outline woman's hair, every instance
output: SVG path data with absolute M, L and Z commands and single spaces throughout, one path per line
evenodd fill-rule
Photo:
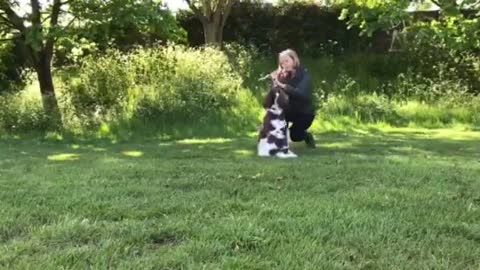
M 297 69 L 300 65 L 300 60 L 297 53 L 293 50 L 291 49 L 287 49 L 279 53 L 279 57 L 278 58 L 280 64 L 280 59 L 284 57 L 290 57 L 293 61 L 295 65 L 295 66 Z
M 272 71 L 272 75 L 278 77 L 278 75 L 282 73 L 282 68 L 280 64 L 280 59 L 284 57 L 290 57 L 293 61 L 296 69 L 297 68 L 300 66 L 300 60 L 297 53 L 293 50 L 291 49 L 287 49 L 279 53 L 278 58 L 278 68 L 273 73 Z M 293 77 L 295 74 L 295 70 L 293 70 L 290 75 Z
M 259 79 L 263 80 L 270 77 L 271 78 L 275 78 L 279 79 L 280 82 L 284 83 L 295 76 L 295 69 L 290 72 L 286 73 L 285 72 L 282 68 L 280 64 L 280 59 L 285 56 L 290 57 L 293 61 L 296 69 L 300 66 L 300 62 L 299 58 L 297 54 L 294 50 L 290 49 L 288 49 L 279 53 L 278 58 L 278 68 L 270 73 L 270 74 Z

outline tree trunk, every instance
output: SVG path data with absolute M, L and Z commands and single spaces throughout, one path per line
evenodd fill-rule
M 217 35 L 217 39 L 221 47 L 223 43 L 223 34 L 224 26 L 220 25 L 219 27 L 218 25 Z
M 35 68 L 40 86 L 40 90 L 42 98 L 43 107 L 52 126 L 52 127 L 56 129 L 60 127 L 61 123 L 61 114 L 59 108 L 57 99 L 55 93 L 52 75 L 51 70 L 51 59 L 41 52 L 39 55 L 38 60 L 35 64 Z
M 217 46 L 221 45 L 223 36 L 223 32 L 220 26 L 220 23 L 216 22 L 209 22 L 211 21 L 203 23 L 204 34 L 205 40 L 206 45 L 213 45 Z

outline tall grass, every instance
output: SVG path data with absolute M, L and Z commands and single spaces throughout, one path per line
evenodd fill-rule
M 276 68 L 275 58 L 262 57 L 254 50 L 228 44 L 223 52 L 212 48 L 192 49 L 179 46 L 173 46 L 150 49 L 139 49 L 128 54 L 113 51 L 101 57 L 85 59 L 80 68 L 57 71 L 56 86 L 63 115 L 65 132 L 75 135 L 94 135 L 100 137 L 129 137 L 135 134 L 186 137 L 217 134 L 239 135 L 254 131 L 262 116 L 262 110 L 259 102 L 268 91 L 268 82 L 259 82 L 257 78 Z M 315 95 L 319 108 L 314 126 L 315 130 L 339 129 L 362 125 L 381 124 L 396 126 L 416 126 L 432 128 L 460 126 L 471 129 L 480 126 L 480 97 L 472 95 L 461 81 L 424 78 L 410 71 L 397 57 L 362 54 L 338 57 L 326 56 L 316 59 L 302 59 L 302 63 L 312 75 Z M 32 86 L 18 93 L 0 96 L 0 130 L 4 133 L 44 130 L 48 126 L 41 105 L 38 87 Z
M 425 78 L 411 71 L 409 67 L 402 64 L 402 59 L 394 55 L 383 56 L 362 54 L 345 56 L 335 58 L 328 56 L 316 59 L 307 58 L 302 60 L 303 65 L 309 70 L 313 78 L 314 92 L 319 106 L 317 120 L 314 126 L 319 130 L 340 129 L 367 124 L 383 124 L 400 127 L 415 126 L 433 128 L 462 126 L 462 128 L 473 129 L 480 126 L 480 97 L 473 94 L 461 80 L 443 80 L 439 78 Z M 263 58 L 254 63 L 253 72 L 258 74 L 275 68 L 275 58 L 267 59 Z M 267 85 L 252 80 L 250 87 L 257 97 L 261 97 Z
M 180 46 L 169 46 L 150 49 L 139 49 L 128 54 L 122 54 L 116 51 L 112 51 L 101 57 L 93 57 L 85 59 L 80 68 L 67 71 L 60 71 L 57 75 L 57 90 L 62 111 L 65 131 L 79 135 L 95 135 L 101 137 L 123 135 L 130 136 L 133 132 L 156 133 L 160 132 L 174 136 L 181 134 L 217 134 L 222 133 L 237 134 L 255 129 L 260 108 L 250 92 L 244 87 L 241 74 L 234 69 L 229 58 L 224 52 L 211 48 L 199 50 L 191 49 Z M 19 100 L 23 96 L 30 96 L 39 97 L 30 102 L 32 110 L 41 111 L 39 96 L 32 95 L 32 91 L 29 89 L 18 94 Z M 14 131 L 12 122 L 0 121 L 4 130 Z M 20 125 L 20 130 L 28 130 L 30 125 Z M 8 95 L 4 100 L 14 98 Z M 14 109 L 6 112 L 15 113 Z

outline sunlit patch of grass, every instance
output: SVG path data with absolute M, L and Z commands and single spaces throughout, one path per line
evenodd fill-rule
M 304 143 L 293 143 L 293 149 L 300 157 L 291 160 L 261 159 L 255 156 L 256 139 L 250 138 L 228 138 L 175 141 L 142 140 L 109 144 L 104 141 L 81 143 L 72 152 L 72 144 L 58 141 L 0 140 L 0 268 L 11 269 L 178 269 L 325 269 L 348 268 L 396 269 L 401 268 L 478 269 L 478 221 L 480 217 L 480 151 L 480 133 L 463 131 L 383 128 L 379 125 L 361 129 L 314 133 L 318 143 L 317 149 L 307 149 Z M 57 160 L 75 160 L 75 162 L 51 162 Z M 95 148 L 105 149 L 96 153 Z
M 132 157 L 140 157 L 144 155 L 144 153 L 140 151 L 124 151 L 121 153 L 125 156 Z
M 184 144 L 188 145 L 199 144 L 221 144 L 228 143 L 232 141 L 231 139 L 223 138 L 214 138 L 210 139 L 186 139 L 177 141 L 178 144 Z
M 46 158 L 49 160 L 54 161 L 72 161 L 81 159 L 79 154 L 69 153 L 63 153 L 61 154 L 50 155 Z
M 241 156 L 250 156 L 255 155 L 255 151 L 253 150 L 241 149 L 237 149 L 239 150 L 235 150 L 234 153 Z

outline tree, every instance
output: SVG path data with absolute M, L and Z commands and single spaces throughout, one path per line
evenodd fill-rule
M 127 49 L 135 45 L 148 46 L 152 45 L 160 41 L 163 42 L 169 41 L 180 42 L 184 42 L 186 34 L 178 25 L 172 13 L 163 6 L 163 1 L 155 0 L 144 1 L 132 0 L 84 0 L 72 7 L 74 13 L 81 17 L 81 24 L 74 26 L 71 30 L 78 36 L 97 43 L 100 48 L 112 47 L 123 49 Z
M 229 15 L 233 5 L 237 0 L 185 0 L 190 8 L 194 13 L 196 17 L 200 20 L 203 26 L 205 41 L 206 45 L 221 45 L 223 38 L 223 30 L 227 19 Z
M 89 45 L 93 42 L 102 49 L 113 46 L 120 48 L 127 48 L 136 44 L 143 45 L 169 40 L 181 41 L 184 35 L 169 12 L 162 7 L 163 1 L 159 0 L 141 1 L 135 0 L 0 0 L 0 37 L 6 36 L 10 39 L 18 41 L 24 49 L 30 65 L 35 71 L 39 81 L 44 110 L 56 127 L 61 123 L 61 116 L 52 77 L 52 59 L 57 45 L 70 51 L 60 51 L 63 55 L 68 54 L 78 45 L 78 40 L 85 40 Z M 70 46 L 64 46 L 67 42 Z
M 30 0 L 30 11 L 23 15 L 14 10 L 21 6 L 18 0 L 0 0 L 0 20 L 2 24 L 0 31 L 4 32 L 8 32 L 20 40 L 37 75 L 40 86 L 40 90 L 44 109 L 54 127 L 58 127 L 61 122 L 61 116 L 55 92 L 52 76 L 51 64 L 54 51 L 54 46 L 56 38 L 56 34 L 59 29 L 59 17 L 62 12 L 62 7 L 67 4 L 69 0 L 55 0 L 40 4 L 39 0 Z
M 463 20 L 462 10 L 469 9 L 477 9 L 480 5 L 480 0 L 395 0 L 345 0 L 345 4 L 349 7 L 343 10 L 342 15 L 339 19 L 346 20 L 350 27 L 357 26 L 361 28 L 363 34 L 370 35 L 377 30 L 389 30 L 398 27 L 401 23 L 411 21 L 412 17 L 407 10 L 415 10 L 419 9 L 423 6 L 435 5 L 439 10 L 441 17 L 457 17 Z

